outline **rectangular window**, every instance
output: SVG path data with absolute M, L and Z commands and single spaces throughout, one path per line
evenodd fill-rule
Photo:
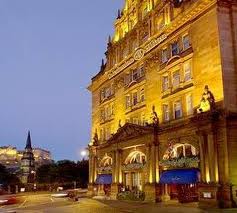
M 185 82 L 191 80 L 191 62 L 190 61 L 185 63 L 184 64 L 184 80 Z
M 134 106 L 138 104 L 138 97 L 137 92 L 134 92 L 133 95 L 133 104 Z
M 162 53 L 162 63 L 166 63 L 168 60 L 168 50 L 166 47 L 164 50 L 163 48 L 161 55 Z
M 175 71 L 173 74 L 173 86 L 174 88 L 179 86 L 180 82 L 180 71 L 178 70 L 179 71 Z
M 161 14 L 157 20 L 157 26 L 158 30 L 162 30 L 165 25 L 164 13 L 161 13 Z
M 171 55 L 174 56 L 179 54 L 179 49 L 178 42 L 173 42 L 175 43 L 171 44 Z
M 127 96 L 126 97 L 126 109 L 128 109 L 131 105 L 131 100 L 130 102 L 131 99 L 129 95 Z
M 103 129 L 101 129 L 100 132 L 100 140 L 103 141 L 104 139 Z
M 113 117 L 114 113 L 114 104 L 112 104 L 111 107 L 111 114 Z
M 105 109 L 101 110 L 101 122 L 104 122 L 105 120 L 105 110 L 103 110 Z
M 103 88 L 100 92 L 100 99 L 102 102 L 105 98 L 105 90 Z
M 192 155 L 192 149 L 191 145 L 185 145 L 185 157 L 191 157 Z
M 135 81 L 139 79 L 140 75 L 139 74 L 139 70 L 137 69 L 135 70 L 133 70 L 132 73 L 132 80 Z
M 110 117 L 110 108 L 107 106 L 105 110 L 105 120 L 108 120 Z
M 144 102 L 145 101 L 145 97 L 144 90 L 143 88 L 140 93 L 140 102 Z
M 105 98 L 107 98 L 111 96 L 111 88 L 109 87 L 105 89 Z
M 190 39 L 188 34 L 187 34 L 183 36 L 183 49 L 184 51 L 188 49 L 190 46 Z
M 111 135 L 110 132 L 110 128 L 108 127 L 109 128 L 105 128 L 105 140 L 108 140 L 109 139 Z
M 177 119 L 182 117 L 182 106 L 181 101 L 176 101 L 174 104 L 174 118 Z
M 193 110 L 192 95 L 190 94 L 186 96 L 186 101 L 187 115 L 189 115 L 193 114 Z
M 169 121 L 169 108 L 168 104 L 164 104 L 163 107 L 163 111 L 164 121 Z
M 162 86 L 163 92 L 168 90 L 169 88 L 169 80 L 168 76 L 163 76 L 162 79 Z

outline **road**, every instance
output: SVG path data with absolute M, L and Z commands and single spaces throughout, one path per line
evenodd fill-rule
M 179 204 L 174 202 L 168 204 L 160 203 L 156 204 L 136 202 L 109 201 L 89 199 L 87 198 L 82 198 L 77 202 L 70 201 L 66 198 L 52 198 L 50 194 L 34 194 L 32 195 L 28 195 L 22 196 L 22 200 L 19 204 L 8 206 L 0 206 L 0 213 L 8 213 L 12 212 L 21 213 L 153 213 L 157 212 L 162 213 L 202 213 L 211 212 L 209 213 L 235 212 L 237 213 L 237 209 L 227 210 L 224 211 L 220 210 L 202 210 L 197 207 L 197 204 Z

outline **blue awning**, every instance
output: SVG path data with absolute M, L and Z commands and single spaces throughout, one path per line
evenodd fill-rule
M 102 174 L 98 175 L 96 180 L 96 184 L 112 184 L 112 174 Z
M 165 171 L 161 174 L 160 181 L 161 184 L 191 184 L 199 182 L 200 178 L 200 173 L 198 169 L 177 169 L 175 170 L 169 170 Z

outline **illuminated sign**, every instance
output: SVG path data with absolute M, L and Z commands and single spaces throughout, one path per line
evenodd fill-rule
M 212 196 L 211 192 L 203 192 L 203 197 L 206 198 L 211 199 L 212 197 Z
M 110 79 L 112 78 L 121 72 L 136 61 L 138 61 L 142 59 L 145 55 L 147 53 L 157 46 L 167 38 L 167 36 L 168 35 L 164 34 L 159 37 L 155 39 L 152 39 L 144 48 L 140 48 L 136 50 L 133 56 L 134 57 L 132 57 L 128 59 L 123 63 L 119 66 L 107 72 L 109 80 Z

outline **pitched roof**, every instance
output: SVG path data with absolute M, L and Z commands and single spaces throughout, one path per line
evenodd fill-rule
M 31 140 L 30 131 L 28 131 L 27 142 L 26 140 L 26 145 L 25 149 L 32 149 Z

